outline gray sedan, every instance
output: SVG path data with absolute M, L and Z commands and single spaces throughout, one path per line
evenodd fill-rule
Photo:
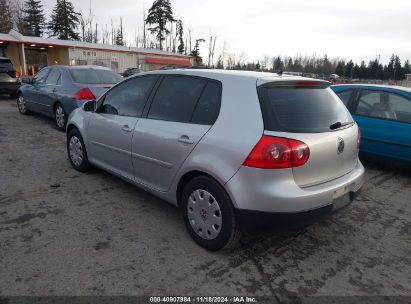
M 71 164 L 77 170 L 83 172 L 89 169 L 91 164 L 104 169 L 180 207 L 188 232 L 198 244 L 210 250 L 217 250 L 235 244 L 241 231 L 252 232 L 276 228 L 286 228 L 291 223 L 296 226 L 305 225 L 315 219 L 338 209 L 351 202 L 362 186 L 364 169 L 358 157 L 360 138 L 359 129 L 342 102 L 329 87 L 329 82 L 267 73 L 208 70 L 171 70 L 140 74 L 127 79 L 106 92 L 97 102 L 91 101 L 72 113 L 67 126 L 67 150 Z
M 41 69 L 32 80 L 25 78 L 23 79 L 24 85 L 20 87 L 17 93 L 17 103 L 20 113 L 24 115 L 30 112 L 34 112 L 48 116 L 55 119 L 57 127 L 62 130 L 65 130 L 67 119 L 71 112 L 75 109 L 81 106 L 87 101 L 96 99 L 112 86 L 122 80 L 122 77 L 107 68 L 96 66 L 52 66 Z

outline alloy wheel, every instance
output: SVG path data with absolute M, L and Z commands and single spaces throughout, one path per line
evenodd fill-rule
M 25 114 L 27 110 L 26 107 L 24 97 L 21 95 L 20 94 L 17 100 L 18 110 L 19 108 L 20 113 Z
M 64 128 L 65 124 L 65 114 L 63 108 L 59 105 L 57 105 L 55 112 L 56 122 L 59 128 Z

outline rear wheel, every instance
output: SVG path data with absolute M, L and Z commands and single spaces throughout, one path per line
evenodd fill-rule
M 17 106 L 20 114 L 25 115 L 26 115 L 30 112 L 27 109 L 25 100 L 22 94 L 18 94 L 17 99 Z
M 58 129 L 63 130 L 65 130 L 66 124 L 66 113 L 63 107 L 60 103 L 57 103 L 55 106 L 54 110 L 55 116 L 56 126 L 57 124 Z
M 183 192 L 181 204 L 185 225 L 192 238 L 201 246 L 209 250 L 216 251 L 224 248 L 227 249 L 235 245 L 239 239 L 241 235 L 235 216 L 234 209 L 231 201 L 225 190 L 213 179 L 205 176 L 193 178 L 186 186 Z
M 67 150 L 69 159 L 72 166 L 76 170 L 81 172 L 85 172 L 89 171 L 90 167 L 86 150 L 82 137 L 80 133 L 77 129 L 74 129 L 69 132 L 67 139 Z

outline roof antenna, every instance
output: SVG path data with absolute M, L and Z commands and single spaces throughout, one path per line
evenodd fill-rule
M 283 70 L 280 70 L 276 73 L 280 76 L 282 76 L 283 72 Z

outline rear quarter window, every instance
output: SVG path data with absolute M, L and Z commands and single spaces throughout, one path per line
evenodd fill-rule
M 302 133 L 314 133 L 331 131 L 330 126 L 338 122 L 344 124 L 353 122 L 351 115 L 345 106 L 330 88 L 306 87 L 296 87 L 286 86 L 282 87 L 270 86 L 263 86 L 258 89 L 260 103 L 264 121 L 265 129 L 271 131 Z

